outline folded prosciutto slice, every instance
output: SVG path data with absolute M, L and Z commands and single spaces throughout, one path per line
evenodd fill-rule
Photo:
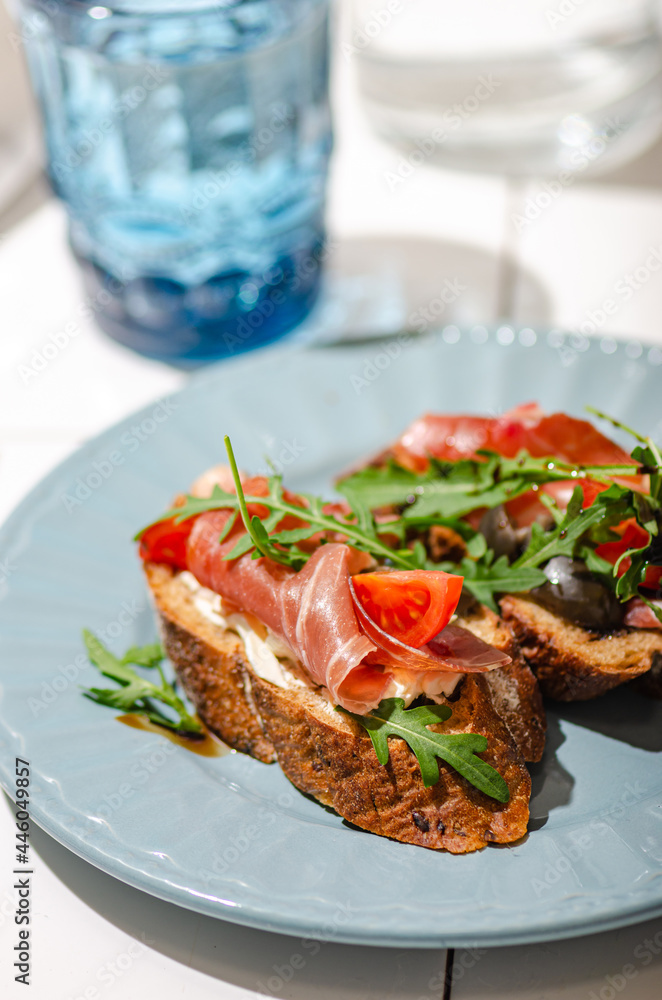
M 512 459 L 524 448 L 534 457 L 553 456 L 571 464 L 635 464 L 630 456 L 616 444 L 602 434 L 590 423 L 562 413 L 546 414 L 533 402 L 515 408 L 497 417 L 427 414 L 415 420 L 392 446 L 393 453 L 400 463 L 424 470 L 430 456 L 454 461 L 464 457 L 476 458 L 478 449 L 489 450 Z
M 626 605 L 627 609 L 624 618 L 624 624 L 630 627 L 636 628 L 657 629 L 662 628 L 662 623 L 656 615 L 654 611 L 638 597 L 634 597 Z M 651 602 L 662 612 L 662 600 L 657 599 Z
M 351 575 L 370 565 L 370 557 L 340 542 L 319 546 L 299 572 L 265 558 L 253 559 L 250 553 L 232 561 L 224 558 L 237 541 L 234 529 L 221 545 L 218 540 L 231 512 L 212 511 L 196 518 L 187 546 L 187 567 L 202 585 L 214 591 L 242 611 L 253 614 L 288 646 L 314 682 L 327 688 L 335 704 L 362 714 L 377 706 L 393 680 L 389 669 L 433 672 L 445 676 L 472 671 L 485 671 L 509 662 L 509 658 L 464 629 L 450 625 L 422 649 L 413 649 L 383 633 L 375 623 L 370 631 L 365 625 L 365 610 L 360 624 L 350 585 Z
M 391 447 L 390 452 L 398 463 L 417 472 L 426 470 L 430 457 L 454 462 L 462 458 L 478 458 L 478 450 L 490 450 L 506 458 L 514 458 L 523 449 L 536 458 L 553 457 L 570 464 L 583 465 L 634 465 L 633 459 L 620 447 L 602 434 L 591 423 L 561 413 L 545 414 L 535 402 L 516 407 L 498 417 L 481 417 L 465 415 L 426 414 L 413 422 Z M 579 483 L 584 491 L 584 506 L 588 506 L 605 486 L 584 478 L 546 483 L 540 490 L 552 497 L 561 508 L 566 507 L 574 489 Z M 505 504 L 511 518 L 518 526 L 525 526 L 546 513 L 533 490 Z M 635 489 L 647 491 L 647 476 L 613 476 L 615 481 Z

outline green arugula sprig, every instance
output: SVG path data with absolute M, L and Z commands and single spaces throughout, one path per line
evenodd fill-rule
M 164 676 L 161 664 L 164 658 L 164 652 L 159 644 L 130 648 L 120 660 L 106 649 L 97 637 L 88 630 L 83 630 L 83 638 L 90 661 L 106 676 L 120 684 L 119 688 L 91 688 L 84 691 L 84 695 L 97 703 L 120 710 L 124 713 L 142 715 L 154 723 L 183 734 L 200 738 L 203 734 L 202 725 L 189 714 L 184 703 Z M 161 684 L 157 685 L 138 674 L 129 664 L 159 671 Z M 177 715 L 176 720 L 162 711 L 154 702 L 160 702 Z
M 586 407 L 594 415 L 611 423 L 614 427 L 627 433 L 640 443 L 632 452 L 632 458 L 641 464 L 641 471 L 649 475 L 650 492 L 646 495 L 630 490 L 627 498 L 633 510 L 628 516 L 634 516 L 639 524 L 648 534 L 647 540 L 643 546 L 625 551 L 614 566 L 615 592 L 622 602 L 634 596 L 640 597 L 662 623 L 662 610 L 639 591 L 639 585 L 645 582 L 648 566 L 662 566 L 662 453 L 650 436 L 644 437 L 628 426 L 591 407 Z M 630 566 L 621 576 L 617 576 L 620 565 L 626 558 L 630 558 Z
M 473 733 L 445 734 L 431 731 L 426 727 L 447 721 L 452 714 L 452 710 L 446 705 L 428 705 L 407 709 L 403 700 L 399 698 L 388 698 L 381 701 L 377 709 L 365 716 L 353 713 L 339 707 L 335 710 L 345 713 L 366 729 L 371 739 L 379 763 L 384 766 L 389 760 L 388 737 L 398 737 L 404 740 L 414 752 L 418 761 L 425 788 L 433 785 L 441 778 L 437 758 L 443 759 L 474 786 L 489 796 L 505 803 L 509 800 L 509 790 L 505 781 L 498 771 L 476 755 L 487 748 L 488 742 L 484 735 Z
M 427 471 L 418 474 L 402 468 L 392 461 L 383 466 L 365 468 L 339 482 L 336 489 L 353 505 L 358 501 L 371 509 L 393 505 L 404 506 L 404 518 L 413 522 L 429 517 L 445 520 L 461 518 L 477 508 L 492 508 L 511 500 L 538 485 L 587 476 L 608 485 L 613 476 L 631 476 L 639 470 L 631 465 L 580 465 L 565 463 L 553 458 L 533 458 L 524 450 L 516 458 L 506 459 L 491 451 L 482 450 L 477 453 L 482 459 L 461 459 L 455 462 L 431 460 Z
M 496 601 L 496 595 L 504 593 L 516 593 L 529 591 L 547 582 L 547 578 L 543 571 L 532 566 L 520 567 L 513 567 L 504 554 L 495 560 L 492 549 L 487 549 L 478 560 L 466 555 L 457 565 L 447 560 L 434 565 L 434 568 L 451 573 L 458 573 L 464 577 L 463 585 L 477 601 L 484 604 L 497 614 L 499 610 Z
M 225 541 L 239 516 L 246 530 L 224 558 L 231 560 L 251 552 L 254 558 L 265 556 L 298 571 L 311 555 L 297 544 L 321 531 L 344 535 L 353 546 L 396 568 L 443 570 L 464 575 L 466 587 L 476 599 L 497 610 L 495 595 L 499 593 L 527 591 L 544 583 L 547 579 L 542 571 L 532 566 L 523 567 L 514 572 L 505 557 L 495 560 L 491 551 L 486 549 L 482 536 L 456 517 L 444 519 L 435 513 L 415 516 L 409 513 L 378 526 L 371 509 L 409 497 L 413 500 L 423 478 L 393 465 L 389 469 L 395 480 L 390 481 L 384 470 L 368 469 L 351 478 L 354 484 L 369 484 L 366 492 L 361 485 L 346 487 L 347 481 L 340 485 L 353 512 L 347 517 L 324 513 L 325 500 L 307 493 L 299 493 L 300 503 L 294 504 L 285 497 L 281 476 L 275 475 L 268 479 L 269 494 L 265 497 L 245 495 L 230 440 L 226 436 L 225 443 L 237 493 L 229 493 L 216 484 L 210 497 L 203 498 L 187 495 L 181 505 L 170 509 L 159 520 L 172 518 L 177 523 L 208 511 L 229 509 L 234 512 L 219 537 L 219 542 Z M 407 535 L 438 523 L 446 523 L 464 536 L 470 553 L 459 566 L 451 563 L 436 563 L 429 559 L 420 538 L 406 545 Z M 278 531 L 278 525 L 288 514 L 306 522 L 301 527 Z M 267 517 L 250 516 L 249 505 L 259 505 L 268 509 Z M 386 533 L 399 539 L 402 544 L 395 548 L 383 541 Z M 378 501 L 370 484 L 374 481 L 379 481 Z M 140 538 L 146 528 L 135 537 Z
M 627 517 L 631 516 L 634 508 L 627 500 L 631 492 L 614 485 L 597 496 L 593 504 L 587 508 L 583 508 L 583 493 L 580 486 L 576 487 L 569 502 L 564 515 L 551 530 L 545 530 L 538 522 L 532 525 L 531 539 L 525 551 L 513 564 L 514 568 L 542 565 L 555 556 L 562 555 L 572 557 L 576 552 L 578 541 L 592 528 L 599 526 L 604 527 L 618 524 Z
M 224 558 L 231 560 L 252 551 L 254 559 L 264 555 L 279 563 L 300 569 L 312 554 L 301 549 L 296 544 L 321 532 L 339 533 L 345 536 L 353 546 L 403 569 L 424 568 L 425 552 L 423 546 L 392 548 L 380 538 L 379 531 L 391 533 L 392 525 L 378 527 L 370 510 L 359 501 L 353 507 L 353 513 L 347 517 L 325 513 L 323 509 L 327 501 L 308 493 L 299 493 L 298 497 L 305 506 L 289 501 L 285 496 L 280 474 L 268 477 L 269 491 L 267 496 L 245 496 L 230 440 L 226 436 L 225 443 L 237 493 L 226 492 L 216 485 L 208 499 L 187 495 L 182 505 L 169 510 L 158 521 L 172 518 L 177 523 L 207 511 L 229 509 L 236 513 L 225 526 L 220 541 L 228 537 L 238 514 L 241 518 L 246 531 Z M 293 529 L 278 530 L 277 526 L 288 514 L 304 522 L 301 526 Z M 270 513 L 263 519 L 250 514 L 249 505 L 265 506 Z M 146 528 L 135 537 L 140 538 Z

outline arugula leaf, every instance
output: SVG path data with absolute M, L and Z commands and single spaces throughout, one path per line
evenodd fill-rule
M 658 535 L 658 516 L 660 508 L 659 503 L 652 498 L 637 492 L 632 492 L 632 500 L 638 523 L 651 535 Z
M 630 475 L 635 471 L 632 466 L 578 466 L 550 458 L 534 458 L 524 450 L 512 459 L 503 458 L 493 451 L 480 450 L 476 459 L 463 458 L 454 462 L 431 460 L 425 472 L 418 474 L 401 467 L 391 460 L 386 466 L 365 468 L 338 482 L 337 488 L 353 506 L 358 499 L 372 509 L 393 505 L 405 507 L 403 518 L 412 519 L 434 516 L 445 519 L 462 517 L 477 508 L 493 508 L 524 493 L 534 484 L 541 485 L 591 473 L 595 479 L 604 479 L 615 474 Z
M 636 439 L 643 447 L 635 447 L 631 454 L 632 459 L 640 464 L 642 473 L 648 473 L 650 477 L 650 496 L 658 502 L 662 502 L 662 456 L 658 447 L 650 436 L 644 436 L 623 423 L 591 406 L 586 406 L 587 411 L 609 423 L 616 428 L 624 431 Z
M 184 703 L 177 695 L 172 685 L 166 681 L 161 668 L 164 652 L 157 643 L 141 647 L 132 647 L 120 660 L 107 650 L 96 636 L 88 630 L 83 630 L 83 639 L 90 661 L 106 676 L 120 684 L 120 688 L 91 688 L 83 692 L 85 696 L 100 704 L 118 709 L 126 713 L 142 715 L 157 724 L 187 735 L 201 736 L 203 732 L 200 723 L 189 714 Z M 129 664 L 158 669 L 161 681 L 160 687 L 138 674 Z M 162 702 L 178 716 L 176 722 L 151 702 Z
M 371 508 L 362 500 L 355 496 L 351 505 L 355 517 L 357 528 L 366 535 L 368 539 L 377 540 L 377 528 Z
M 479 532 L 477 532 L 473 537 L 467 540 L 466 545 L 468 555 L 475 560 L 480 560 L 488 554 L 487 541 L 484 535 Z
M 615 589 L 617 595 L 621 601 L 625 601 L 634 596 L 642 596 L 638 591 L 639 584 L 644 582 L 648 565 L 648 561 L 645 548 L 627 550 L 619 559 L 614 568 L 614 573 L 625 558 L 630 558 L 630 565 L 624 573 L 616 579 Z
M 373 509 L 385 506 L 407 506 L 403 517 L 417 519 L 434 516 L 446 519 L 460 517 L 478 506 L 495 506 L 528 488 L 519 475 L 512 481 L 498 482 L 497 466 L 502 462 L 497 455 L 490 455 L 485 461 L 462 459 L 454 463 L 434 461 L 424 473 L 417 474 L 399 467 L 393 461 L 384 467 L 363 469 L 337 484 L 338 491 L 345 496 L 353 507 L 358 500 Z
M 526 550 L 514 564 L 514 568 L 539 565 L 558 555 L 573 556 L 579 540 L 591 527 L 599 525 L 607 519 L 612 523 L 618 523 L 623 520 L 630 508 L 629 501 L 623 496 L 630 493 L 615 484 L 612 488 L 599 495 L 590 507 L 583 508 L 583 493 L 580 486 L 575 487 L 563 518 L 551 531 L 545 531 L 540 524 L 533 523 L 531 540 Z
M 493 552 L 489 549 L 484 557 L 476 561 L 468 557 L 463 558 L 459 565 L 448 562 L 439 563 L 436 568 L 449 572 L 455 572 L 464 576 L 464 586 L 477 601 L 486 605 L 492 610 L 500 613 L 494 595 L 527 591 L 545 583 L 548 579 L 541 570 L 533 567 L 525 567 L 517 568 L 510 566 L 505 555 L 493 562 Z
M 434 469 L 422 475 L 406 469 L 391 461 L 387 465 L 378 467 L 369 466 L 338 482 L 336 486 L 338 492 L 346 498 L 353 509 L 359 504 L 371 510 L 394 505 L 402 505 L 410 497 L 412 503 L 419 487 L 434 478 Z
M 297 548 L 295 543 L 323 531 L 346 536 L 351 545 L 403 569 L 420 568 L 424 561 L 424 547 L 419 544 L 411 548 L 393 548 L 381 540 L 372 514 L 366 506 L 357 502 L 356 521 L 324 513 L 325 500 L 302 492 L 299 497 L 307 506 L 286 500 L 279 475 L 269 478 L 270 493 L 265 497 L 245 496 L 230 441 L 226 436 L 225 441 L 237 492 L 227 493 L 216 486 L 209 499 L 187 496 L 181 505 L 170 509 L 159 520 L 173 519 L 178 522 L 207 511 L 226 509 L 240 513 L 246 532 L 224 558 L 233 559 L 253 550 L 255 557 L 266 556 L 276 562 L 299 569 L 311 555 Z M 297 532 L 295 537 L 276 530 L 276 537 L 270 533 L 287 514 L 306 522 L 307 527 L 291 530 Z M 265 507 L 271 512 L 264 520 L 250 514 L 247 507 L 253 504 Z M 384 533 L 391 532 L 391 524 L 386 524 L 382 529 Z M 135 537 L 140 538 L 146 528 Z
M 436 758 L 442 758 L 479 790 L 501 802 L 509 801 L 509 788 L 497 770 L 475 755 L 487 749 L 488 741 L 483 735 L 471 733 L 446 734 L 430 731 L 427 727 L 447 720 L 453 712 L 447 705 L 428 705 L 410 709 L 404 709 L 404 699 L 390 698 L 381 700 L 379 707 L 366 716 L 355 714 L 339 707 L 335 709 L 349 715 L 369 732 L 379 764 L 385 765 L 389 758 L 388 737 L 403 738 L 414 752 L 419 764 L 425 788 L 433 785 L 441 778 Z
M 540 492 L 538 496 L 538 500 L 547 510 L 551 516 L 555 524 L 558 525 L 562 522 L 564 516 L 564 512 L 560 510 L 557 504 L 552 497 L 544 493 Z
M 155 643 L 141 647 L 132 647 L 122 656 L 121 664 L 132 664 L 150 668 L 160 665 L 164 657 L 162 648 L 159 643 Z
M 648 444 L 646 448 L 635 448 L 632 453 L 633 458 L 636 458 L 648 472 L 650 481 L 650 497 L 658 503 L 662 503 L 662 462 L 659 451 L 655 445 L 647 438 Z
M 589 571 L 597 576 L 603 577 L 603 582 L 609 587 L 609 578 L 613 576 L 613 565 L 608 561 L 597 555 L 596 551 L 587 545 L 582 545 L 577 548 L 576 556 L 585 563 Z
M 404 514 L 405 518 L 436 515 L 442 518 L 460 518 L 479 507 L 491 509 L 520 495 L 530 488 L 530 483 L 521 476 L 495 483 L 492 479 L 490 466 L 486 463 L 468 463 L 463 461 L 458 463 L 458 468 L 441 480 L 437 480 L 422 488 L 421 494 L 415 502 Z M 466 476 L 463 467 L 467 464 L 476 465 L 482 471 L 482 466 L 486 465 L 486 472 L 489 476 L 489 485 L 485 483 L 486 476 L 475 477 L 473 481 Z

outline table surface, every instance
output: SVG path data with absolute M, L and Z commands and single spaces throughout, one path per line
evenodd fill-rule
M 616 173 L 590 180 L 580 178 L 552 196 L 544 180 L 511 181 L 495 176 L 458 174 L 423 163 L 394 185 L 392 178 L 403 164 L 402 154 L 373 137 L 353 97 L 353 65 L 338 58 L 335 87 L 337 140 L 331 179 L 326 293 L 300 338 L 389 333 L 406 324 L 414 311 L 439 301 L 446 280 L 460 291 L 438 319 L 443 323 L 577 328 L 602 338 L 625 335 L 646 345 L 662 345 L 662 143 Z M 469 951 L 375 949 L 323 943 L 300 962 L 301 941 L 251 930 L 187 912 L 130 888 L 74 856 L 37 827 L 32 829 L 34 896 L 32 997 L 41 1000 L 106 997 L 136 1000 L 150 993 L 163 998 L 250 998 L 265 994 L 289 1000 L 384 1000 L 506 1000 L 611 1000 L 621 994 L 631 1000 L 647 1000 L 662 995 L 662 921 L 648 922 L 606 934 L 535 946 Z M 140 406 L 185 384 L 187 375 L 140 358 L 107 340 L 80 312 L 84 298 L 77 271 L 67 249 L 64 211 L 52 199 L 0 236 L 0 305 L 4 345 L 0 358 L 0 520 L 45 473 L 83 441 Z M 0 958 L 3 997 L 24 996 L 9 968 L 17 929 L 12 918 L 16 900 L 10 861 L 14 830 L 13 804 L 2 796 L 0 806 Z M 632 295 L 618 292 L 630 275 Z

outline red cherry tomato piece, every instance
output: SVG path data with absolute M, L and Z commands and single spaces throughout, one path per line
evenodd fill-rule
M 413 570 L 367 573 L 354 576 L 352 580 L 357 597 L 367 614 L 386 632 L 403 643 L 416 648 L 423 646 L 447 625 L 458 603 L 462 589 L 463 577 L 438 571 Z
M 189 518 L 177 524 L 172 518 L 157 523 L 148 528 L 140 538 L 139 549 L 140 557 L 145 561 L 149 561 L 168 564 L 182 570 L 187 569 L 187 561 L 186 557 L 187 541 L 196 518 Z

